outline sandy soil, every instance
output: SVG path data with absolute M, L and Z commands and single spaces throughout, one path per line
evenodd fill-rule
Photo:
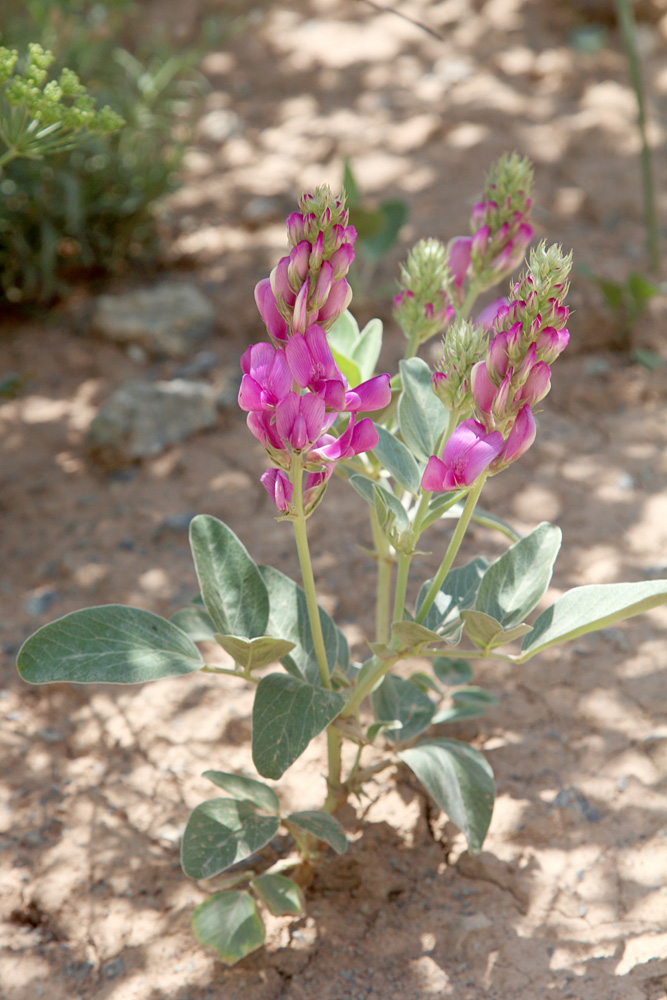
M 176 362 L 142 363 L 86 334 L 89 299 L 84 291 L 68 304 L 29 321 L 6 321 L 0 332 L 0 369 L 21 372 L 26 390 L 0 406 L 1 492 L 0 671 L 0 1000 L 424 1000 L 436 996 L 468 1000 L 665 1000 L 667 993 L 667 711 L 665 676 L 667 608 L 519 666 L 479 664 L 475 680 L 502 699 L 486 718 L 450 728 L 486 753 L 496 773 L 498 801 L 485 851 L 471 859 L 459 834 L 428 804 L 406 770 L 383 772 L 365 802 L 341 815 L 353 843 L 345 857 L 328 856 L 307 891 L 307 915 L 301 920 L 267 918 L 268 946 L 230 971 L 196 946 L 189 927 L 190 913 L 212 887 L 187 881 L 180 870 L 177 844 L 190 809 L 210 793 L 203 769 L 248 770 L 251 692 L 238 681 L 198 675 L 139 688 L 28 688 L 17 679 L 13 657 L 24 636 L 52 618 L 91 603 L 132 603 L 167 615 L 188 600 L 196 587 L 184 527 L 189 514 L 206 512 L 225 519 L 245 540 L 256 559 L 297 573 L 288 527 L 276 524 L 258 479 L 264 460 L 237 411 L 225 411 L 215 429 L 134 468 L 108 471 L 93 462 L 84 435 L 99 403 L 128 378 L 173 376 Z M 212 84 L 172 213 L 171 269 L 186 270 L 220 309 L 212 349 L 220 361 L 210 380 L 221 386 L 236 375 L 239 352 L 261 333 L 251 291 L 285 246 L 282 219 L 303 187 L 338 181 L 347 154 L 367 197 L 403 196 L 411 209 L 401 246 L 379 269 L 379 287 L 393 280 L 400 255 L 418 236 L 460 233 L 489 160 L 516 147 L 535 161 L 538 235 L 561 241 L 597 272 L 617 279 L 642 266 L 642 228 L 633 98 L 613 31 L 592 55 L 571 47 L 572 32 L 588 23 L 571 9 L 601 11 L 605 5 L 492 0 L 402 3 L 400 9 L 431 24 L 443 37 L 438 41 L 399 18 L 339 0 L 296 0 L 239 12 L 234 35 L 201 67 Z M 575 584 L 661 577 L 667 572 L 667 378 L 609 349 L 614 332 L 590 284 L 575 275 L 571 349 L 558 363 L 535 445 L 522 461 L 490 484 L 484 503 L 523 531 L 548 518 L 563 527 L 564 543 L 550 597 Z M 318 585 L 353 643 L 371 629 L 373 570 L 356 544 L 368 540 L 364 503 L 335 483 L 311 531 Z M 641 31 L 659 175 L 664 175 L 665 32 L 654 16 Z M 314 807 L 322 800 L 322 747 L 315 743 L 288 773 L 280 791 L 289 806 Z M 665 352 L 666 305 L 659 301 L 635 331 L 636 344 Z M 436 565 L 448 530 L 442 523 L 420 568 Z M 477 529 L 470 543 L 491 555 L 499 550 L 495 537 Z M 368 298 L 357 303 L 360 319 L 388 309 Z M 213 137 L 215 120 L 234 124 L 224 143 Z M 174 30 L 185 38 L 193 23 L 173 14 Z M 387 357 L 401 347 L 389 321 Z

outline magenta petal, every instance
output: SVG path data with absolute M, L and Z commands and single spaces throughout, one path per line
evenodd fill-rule
M 347 409 L 347 396 L 343 382 L 336 379 L 328 379 L 313 383 L 311 386 L 312 391 L 321 397 L 324 401 L 327 408 L 340 412 Z M 333 414 L 335 420 L 336 414 Z
M 357 455 L 367 450 L 371 450 L 377 446 L 379 440 L 379 436 L 376 428 L 370 418 L 365 418 L 354 424 L 350 445 L 351 454 Z
M 302 286 L 296 298 L 293 315 L 292 326 L 294 332 L 304 333 L 307 323 L 307 303 L 309 291 L 309 283 L 307 279 Z
M 475 319 L 475 325 L 491 330 L 499 314 L 500 309 L 508 305 L 509 301 L 506 297 L 501 297 L 494 300 L 481 310 Z
M 444 464 L 451 466 L 467 454 L 477 441 L 483 438 L 486 433 L 484 425 L 473 419 L 467 419 L 457 426 L 445 445 L 443 456 Z
M 313 324 L 306 331 L 305 338 L 315 366 L 318 378 L 335 379 L 342 381 L 342 376 L 334 360 L 333 355 L 324 330 L 320 326 Z
M 444 462 L 435 456 L 430 456 L 422 477 L 421 484 L 422 489 L 427 492 L 442 491 L 444 488 L 443 484 L 447 468 Z
M 294 379 L 300 387 L 305 388 L 310 384 L 313 374 L 311 352 L 302 333 L 294 333 L 285 346 L 285 354 L 289 368 Z
M 390 374 L 381 374 L 362 383 L 346 394 L 346 409 L 355 412 L 372 412 L 386 407 L 391 402 Z
M 241 409 L 245 411 L 251 411 L 264 409 L 263 400 L 263 393 L 260 385 L 249 375 L 243 375 L 238 396 L 238 404 Z
M 287 476 L 282 470 L 271 468 L 260 477 L 260 481 L 275 504 L 278 510 L 284 513 L 289 510 L 289 505 L 292 499 L 293 491 L 293 485 Z
M 288 440 L 295 422 L 300 410 L 300 398 L 295 392 L 290 392 L 277 404 L 275 413 L 276 417 L 275 424 L 277 432 L 281 439 Z
M 461 287 L 470 266 L 471 257 L 472 239 L 469 237 L 457 237 L 450 243 L 448 253 L 448 264 L 456 285 Z
M 321 433 L 325 418 L 325 403 L 320 397 L 314 394 L 308 394 L 300 398 L 301 412 L 303 414 L 307 429 L 308 441 L 313 442 L 317 440 Z
M 487 468 L 490 464 L 501 452 L 504 442 L 501 432 L 495 431 L 476 443 L 471 449 L 466 457 L 463 475 L 463 482 L 467 485 L 472 484 L 483 470 Z
M 278 349 L 275 353 L 267 378 L 266 383 L 267 388 L 275 401 L 282 399 L 291 389 L 293 377 L 288 365 L 285 353 Z
M 536 427 L 534 417 L 530 405 L 526 404 L 519 412 L 506 441 L 502 454 L 502 460 L 509 464 L 523 455 L 530 447 L 535 439 L 536 433 Z
M 352 291 L 345 278 L 333 282 L 327 300 L 318 312 L 318 321 L 325 322 L 330 319 L 339 315 L 344 312 L 352 298 Z
M 471 371 L 471 384 L 473 397 L 480 410 L 485 413 L 490 413 L 498 390 L 494 383 L 491 380 L 488 373 L 486 361 L 476 362 Z
M 259 282 L 255 288 L 255 299 L 259 312 L 271 336 L 280 341 L 286 340 L 288 335 L 286 322 L 278 310 L 276 302 L 271 286 L 271 280 L 267 278 Z

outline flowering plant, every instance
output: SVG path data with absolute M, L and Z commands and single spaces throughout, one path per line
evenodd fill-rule
M 183 870 L 197 880 L 227 874 L 192 917 L 196 935 L 230 965 L 262 945 L 265 933 L 257 902 L 276 915 L 300 913 L 299 863 L 314 860 L 327 845 L 341 853 L 348 844 L 335 812 L 378 771 L 400 760 L 409 767 L 438 805 L 465 834 L 470 852 L 480 851 L 493 814 L 493 771 L 480 751 L 434 727 L 482 714 L 494 700 L 471 682 L 471 660 L 486 658 L 522 663 L 545 649 L 666 602 L 667 581 L 577 587 L 527 622 L 548 588 L 561 539 L 559 528 L 543 522 L 525 537 L 477 505 L 485 482 L 521 457 L 536 439 L 535 408 L 549 391 L 552 366 L 568 343 L 566 298 L 571 257 L 543 244 L 530 251 L 527 268 L 504 297 L 468 320 L 478 294 L 509 275 L 521 261 L 534 232 L 529 221 L 531 172 L 527 162 L 510 155 L 491 170 L 482 199 L 472 210 L 471 233 L 444 246 L 434 239 L 418 242 L 403 268 L 394 311 L 408 342 L 397 375 L 375 374 L 382 338 L 382 325 L 374 320 L 361 332 L 347 309 L 352 295 L 347 280 L 356 238 L 343 201 L 324 188 L 304 197 L 286 223 L 290 250 L 254 293 L 269 338 L 248 347 L 241 359 L 240 406 L 271 464 L 260 480 L 276 506 L 278 519 L 292 523 L 303 587 L 274 568 L 257 565 L 229 526 L 205 514 L 193 519 L 189 533 L 201 596 L 167 621 L 147 611 L 115 605 L 79 610 L 39 629 L 19 650 L 18 669 L 30 684 L 52 681 L 138 683 L 200 670 L 242 679 L 255 685 L 251 756 L 260 778 L 211 769 L 204 775 L 226 794 L 198 804 L 188 820 L 182 843 Z M 377 572 L 376 633 L 362 662 L 352 662 L 345 635 L 318 603 L 306 524 L 322 501 L 335 471 L 368 503 Z M 273 785 L 319 734 L 327 735 L 327 797 L 321 807 L 285 814 Z M 421 585 L 414 607 L 406 601 L 410 567 L 423 535 L 441 517 L 455 524 L 435 576 Z M 512 543 L 493 563 L 483 556 L 454 567 L 462 541 L 473 518 L 501 532 Z M 296 852 L 263 871 L 244 864 L 273 839 L 282 825 L 293 838 Z M 441 356 L 433 371 L 417 354 L 421 344 L 444 331 Z M 234 666 L 207 665 L 195 643 L 216 641 Z M 405 677 L 393 668 L 418 656 L 432 668 Z M 344 774 L 341 749 L 344 740 L 356 746 L 351 766 Z

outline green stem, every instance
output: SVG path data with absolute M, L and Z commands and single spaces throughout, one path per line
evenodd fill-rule
M 405 603 L 410 564 L 412 557 L 412 553 L 400 553 L 398 559 L 392 622 L 402 621 L 405 615 Z
M 328 689 L 332 687 L 320 618 L 313 572 L 308 543 L 306 521 L 303 504 L 303 472 L 300 456 L 294 455 L 292 478 L 293 486 L 293 503 L 296 509 L 296 516 L 292 519 L 298 556 L 299 560 L 314 648 L 317 660 L 322 686 Z
M 249 681 L 257 686 L 260 681 L 249 674 L 230 669 L 207 666 L 200 667 L 201 672 L 227 675 L 236 677 L 237 678 Z
M 390 545 L 379 524 L 375 510 L 371 507 L 370 514 L 371 526 L 377 561 L 376 604 L 375 622 L 376 642 L 388 642 L 390 629 L 390 620 L 389 613 L 393 562 L 390 551 Z
M 638 129 L 641 141 L 641 162 L 644 212 L 646 231 L 646 243 L 650 266 L 655 273 L 659 268 L 659 248 L 658 227 L 651 156 L 646 133 L 646 118 L 645 101 L 639 54 L 637 48 L 634 16 L 631 3 L 627 0 L 615 0 L 616 11 L 626 50 L 631 80 L 636 96 L 638 111 Z
M 374 689 L 376 685 L 392 668 L 399 659 L 398 655 L 388 660 L 380 659 L 375 657 L 368 664 L 368 669 L 363 678 L 354 688 L 340 717 L 345 718 L 355 714 L 365 697 Z
M 479 293 L 478 289 L 475 282 L 472 282 L 467 292 L 463 302 L 456 312 L 456 319 L 467 319 L 471 309 Z
M 468 495 L 465 506 L 444 557 L 436 575 L 433 580 L 422 605 L 415 619 L 417 623 L 422 624 L 440 588 L 455 559 L 475 509 L 478 500 L 487 477 L 487 473 L 483 472 L 480 476 Z

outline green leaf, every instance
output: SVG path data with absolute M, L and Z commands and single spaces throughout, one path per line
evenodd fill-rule
M 460 613 L 464 623 L 466 633 L 473 643 L 481 649 L 487 651 L 497 647 L 505 645 L 522 637 L 531 631 L 531 626 L 524 623 L 505 630 L 498 621 L 490 616 L 478 611 L 465 610 Z
M 401 723 L 397 720 L 393 720 L 391 721 L 384 721 L 371 724 L 366 731 L 366 737 L 370 743 L 373 743 L 379 734 L 390 731 L 399 730 L 401 729 Z
M 346 195 L 346 201 L 348 210 L 358 203 L 359 199 L 359 192 L 349 159 L 345 157 L 344 164 L 343 181 L 342 185 Z
M 251 671 L 279 661 L 294 649 L 295 643 L 287 640 L 274 638 L 270 636 L 263 636 L 248 640 L 238 636 L 215 634 L 215 640 L 234 660 L 246 670 Z
M 380 319 L 375 318 L 369 321 L 359 335 L 358 339 L 353 351 L 352 359 L 358 367 L 360 374 L 360 381 L 366 381 L 372 377 L 381 351 L 383 334 L 383 325 Z M 358 383 L 350 383 L 350 388 L 355 388 Z
M 303 910 L 303 905 L 300 887 L 292 880 L 279 874 L 265 873 L 252 879 L 250 885 L 260 897 L 272 914 L 277 916 L 290 914 L 299 915 Z
M 473 676 L 473 672 L 469 661 L 465 659 L 452 659 L 445 657 L 437 657 L 432 662 L 432 667 L 435 675 L 441 683 L 450 686 L 469 683 Z
M 640 272 L 632 272 L 627 279 L 627 286 L 632 299 L 634 318 L 638 318 L 645 309 L 651 298 L 658 294 L 659 288 L 647 279 Z
M 458 705 L 454 704 L 437 711 L 432 720 L 433 725 L 452 723 L 484 716 L 487 710 L 487 706 L 471 704 L 466 704 Z
M 260 571 L 269 595 L 270 609 L 267 631 L 293 643 L 294 647 L 287 657 L 282 658 L 283 665 L 289 669 L 285 661 L 289 658 L 299 671 L 309 682 L 320 685 L 321 681 L 310 624 L 305 593 L 294 581 L 273 567 L 261 565 Z M 330 675 L 339 660 L 343 662 L 349 655 L 347 644 L 331 618 L 323 609 L 319 607 L 319 613 Z
M 469 563 L 450 571 L 447 575 L 423 623 L 425 627 L 441 633 L 460 621 L 461 611 L 472 607 L 475 602 L 480 585 L 489 564 L 485 557 L 477 557 Z M 419 612 L 431 584 L 429 579 L 423 585 L 417 598 L 416 611 Z
M 359 327 L 352 313 L 346 310 L 333 324 L 327 335 L 327 340 L 331 348 L 342 356 L 352 359 L 354 351 L 359 339 Z
M 278 797 L 272 788 L 255 779 L 235 774 L 213 770 L 207 770 L 202 775 L 217 786 L 223 789 L 235 799 L 250 802 L 257 807 L 275 815 L 280 815 L 280 805 Z
M 411 769 L 439 806 L 464 833 L 471 853 L 478 853 L 481 849 L 491 821 L 495 794 L 493 774 L 491 767 L 481 753 L 466 744 L 456 740 L 441 738 L 422 742 L 415 747 L 399 751 L 398 755 Z
M 409 621 L 400 621 L 392 624 L 392 634 L 404 648 L 417 650 L 422 646 L 428 643 L 439 642 L 443 642 L 443 637 L 436 632 L 418 623 Z
M 203 607 L 194 604 L 177 611 L 170 617 L 170 621 L 188 635 L 193 642 L 210 641 L 215 642 L 216 628 L 209 614 Z
M 358 365 L 353 360 L 332 347 L 332 354 L 334 361 L 341 373 L 347 380 L 350 387 L 358 386 L 362 380 L 361 372 Z
M 375 717 L 378 722 L 398 721 L 401 725 L 401 729 L 388 731 L 385 738 L 393 742 L 407 743 L 428 728 L 435 713 L 435 706 L 427 694 L 410 681 L 388 673 L 378 688 L 373 692 L 371 700 Z
M 276 834 L 280 821 L 278 817 L 259 815 L 251 802 L 217 798 L 202 803 L 195 808 L 190 816 L 183 835 L 181 860 L 183 869 L 188 876 L 196 879 L 211 878 L 235 864 L 246 859 L 266 845 Z
M 375 425 L 379 438 L 378 445 L 372 450 L 381 463 L 404 489 L 415 495 L 420 491 L 421 475 L 417 463 L 408 448 L 391 433 L 381 426 Z
M 213 949 L 224 963 L 231 966 L 263 945 L 265 938 L 265 930 L 257 909 L 255 901 L 247 891 L 230 890 L 216 894 L 210 897 L 195 910 L 192 917 L 192 924 L 195 935 L 200 944 Z
M 567 641 L 642 613 L 667 602 L 667 579 L 646 582 L 588 585 L 572 589 L 539 615 L 533 624 L 533 631 L 523 640 L 521 661 L 525 661 L 537 653 L 553 645 Z
M 202 658 L 192 640 L 173 624 L 148 611 L 117 605 L 108 605 L 75 611 L 41 628 L 25 641 L 18 654 L 17 665 L 23 680 L 33 684 L 66 681 L 76 683 L 95 682 L 133 684 L 189 673 L 203 666 Z
M 406 445 L 416 458 L 425 462 L 434 454 L 437 445 L 446 427 L 448 419 L 448 412 L 433 392 L 431 385 L 431 370 L 426 362 L 415 357 L 405 361 L 401 361 L 399 365 L 403 389 L 398 405 L 398 413 L 401 435 Z
M 453 515 L 453 509 L 456 508 L 456 517 L 459 518 L 463 510 L 463 504 L 460 503 L 461 498 L 465 497 L 467 490 L 448 493 L 436 493 L 429 502 L 427 508 L 427 513 L 422 523 L 422 527 L 424 530 L 442 517 L 451 510 Z
M 401 502 L 388 487 L 360 474 L 354 474 L 350 476 L 349 483 L 376 511 L 381 528 L 388 528 L 403 532 L 410 528 L 410 522 L 406 511 Z
M 375 263 L 380 262 L 396 242 L 401 229 L 405 223 L 408 215 L 407 204 L 401 198 L 382 202 L 376 213 L 379 217 L 379 226 L 377 232 L 362 239 L 361 243 L 363 252 L 368 259 Z
M 552 575 L 553 566 L 561 544 L 562 534 L 560 529 L 543 521 L 533 532 L 518 541 L 499 558 L 489 566 L 480 585 L 475 604 L 475 611 L 481 612 L 495 619 L 505 628 L 511 628 L 522 622 L 539 601 L 547 589 Z
M 314 836 L 327 843 L 339 854 L 345 853 L 348 845 L 346 836 L 338 821 L 331 815 L 321 810 L 308 810 L 293 813 L 286 817 L 286 821 L 301 830 Z
M 253 709 L 252 754 L 256 769 L 264 778 L 279 779 L 287 769 L 304 751 L 312 739 L 325 729 L 345 707 L 345 698 L 337 692 L 313 685 L 289 675 L 269 674 L 258 683 Z
M 217 631 L 224 635 L 236 635 L 251 638 L 266 635 L 269 613 L 269 597 L 258 568 L 243 545 L 231 529 L 222 522 L 209 515 L 197 515 L 190 523 L 190 543 L 204 603 L 213 621 Z

